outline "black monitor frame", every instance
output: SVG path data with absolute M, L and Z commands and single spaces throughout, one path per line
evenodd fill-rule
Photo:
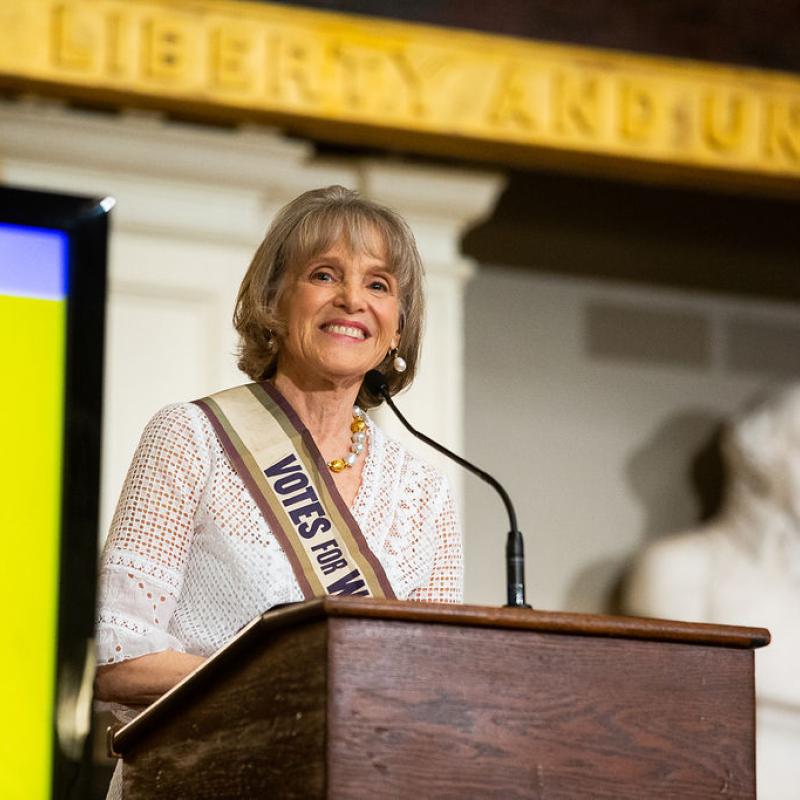
M 84 673 L 88 645 L 94 638 L 95 596 L 98 533 L 106 289 L 108 213 L 113 203 L 109 198 L 95 198 L 0 186 L 0 222 L 61 231 L 67 234 L 69 292 L 67 298 L 61 523 L 59 573 L 56 681 L 53 723 L 52 798 L 86 797 L 91 777 L 91 735 L 87 738 L 79 755 L 66 753 L 60 744 L 55 716 L 66 692 L 76 691 Z

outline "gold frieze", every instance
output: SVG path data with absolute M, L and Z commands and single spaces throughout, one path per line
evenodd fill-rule
M 129 106 L 145 106 L 226 119 L 256 119 L 312 136 L 511 163 L 580 165 L 620 172 L 655 168 L 698 177 L 708 173 L 751 181 L 794 185 L 800 175 L 800 76 L 551 44 L 267 4 L 210 0 L 4 0 L 0 8 L 0 86 Z

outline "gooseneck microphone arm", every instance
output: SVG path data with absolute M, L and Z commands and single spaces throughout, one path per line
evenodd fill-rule
M 365 375 L 365 383 L 372 392 L 380 395 L 409 432 L 417 438 L 471 472 L 490 485 L 499 493 L 508 514 L 510 528 L 506 548 L 507 607 L 530 608 L 525 599 L 524 554 L 523 536 L 517 527 L 517 520 L 515 510 L 508 494 L 498 481 L 487 473 L 424 434 L 416 430 L 408 421 L 394 403 L 390 395 L 388 385 L 382 373 L 377 370 L 372 370 Z

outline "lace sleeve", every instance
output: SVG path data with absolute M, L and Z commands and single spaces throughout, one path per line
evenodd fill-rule
M 169 622 L 175 609 L 183 581 L 183 571 L 193 536 L 195 514 L 209 475 L 211 454 L 207 437 L 195 408 L 187 403 L 167 407 L 156 414 L 145 429 L 126 478 L 101 559 L 98 592 L 98 613 L 96 639 L 98 664 L 111 663 L 169 649 L 183 651 L 181 643 L 168 632 Z
M 448 603 L 463 603 L 463 550 L 461 533 L 454 501 L 449 485 L 444 476 L 436 474 L 438 485 L 429 524 L 434 526 L 435 549 L 432 568 L 427 581 L 409 594 L 408 600 Z

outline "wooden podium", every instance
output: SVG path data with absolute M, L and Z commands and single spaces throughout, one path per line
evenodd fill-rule
M 331 798 L 453 798 L 636 799 L 755 798 L 754 649 L 769 643 L 767 630 L 631 618 L 328 597 L 275 610 L 256 619 L 216 655 L 126 726 L 110 734 L 110 746 L 123 757 L 125 798 Z

